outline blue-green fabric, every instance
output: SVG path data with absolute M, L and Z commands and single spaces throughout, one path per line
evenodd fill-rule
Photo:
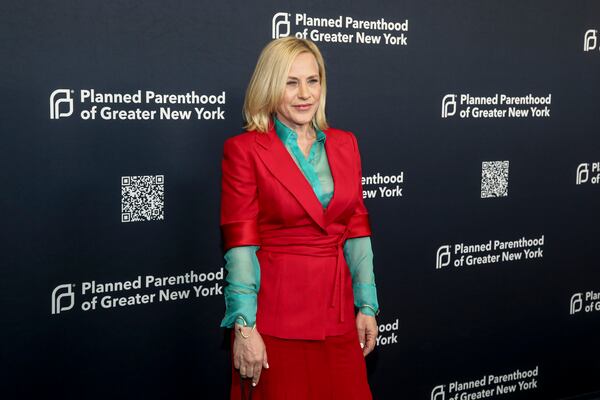
M 224 289 L 226 308 L 225 315 L 221 323 L 221 327 L 232 327 L 236 321 L 241 324 L 254 325 L 256 316 L 257 302 L 257 294 L 260 287 L 260 268 L 256 253 L 260 246 L 240 246 L 229 249 L 225 254 L 225 268 L 228 272 L 226 280 L 228 284 Z M 317 130 L 317 137 L 311 148 L 307 158 L 302 152 L 297 143 L 297 134 L 274 116 L 275 129 L 278 136 L 282 141 L 295 162 L 311 185 L 316 196 L 325 209 L 333 195 L 333 181 L 324 145 L 326 140 L 326 135 L 321 130 Z M 352 278 L 353 291 L 355 304 L 363 314 L 374 316 L 374 311 L 379 309 L 373 269 L 373 255 L 370 236 L 354 238 L 348 238 L 344 244 L 344 253 Z
M 293 156 L 292 158 L 299 167 L 311 185 L 315 194 L 325 208 L 327 207 L 333 195 L 333 181 L 329 166 L 326 152 L 324 147 L 326 136 L 321 130 L 317 130 L 317 135 L 316 140 L 311 147 L 307 158 L 297 144 L 297 134 L 291 129 L 274 117 L 276 133 L 282 141 L 287 149 Z

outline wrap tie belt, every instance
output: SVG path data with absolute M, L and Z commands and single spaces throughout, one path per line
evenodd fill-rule
M 339 236 L 326 236 L 314 238 L 305 236 L 271 237 L 262 236 L 261 241 L 260 249 L 273 252 L 300 255 L 305 255 L 327 257 L 336 256 L 336 269 L 334 275 L 335 276 L 331 299 L 330 307 L 335 306 L 335 295 L 337 290 L 339 293 L 340 317 L 341 322 L 345 322 L 344 309 L 344 297 L 345 277 L 343 264 L 344 256 L 343 247 L 350 231 L 347 227 Z M 294 242 L 297 240 L 301 241 L 301 243 Z

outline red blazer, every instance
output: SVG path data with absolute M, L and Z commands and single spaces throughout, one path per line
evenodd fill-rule
M 343 252 L 343 244 L 346 238 L 371 235 L 368 212 L 363 202 L 361 160 L 356 138 L 351 132 L 330 128 L 323 131 L 326 135 L 325 147 L 334 183 L 334 194 L 325 210 L 311 186 L 277 135 L 272 120 L 268 132 L 247 131 L 225 140 L 222 163 L 222 183 L 220 223 L 223 236 L 225 251 L 234 246 L 258 245 L 257 257 L 260 265 L 260 286 L 257 299 L 256 329 L 263 334 L 292 339 L 323 339 L 327 336 L 346 333 L 355 328 L 354 305 L 351 277 Z

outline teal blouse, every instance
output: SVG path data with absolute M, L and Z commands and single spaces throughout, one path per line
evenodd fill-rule
M 226 262 L 225 267 L 228 273 L 226 277 L 227 285 L 224 289 L 226 312 L 220 326 L 230 328 L 237 322 L 243 325 L 247 324 L 251 326 L 255 324 L 257 304 L 257 296 L 260 286 L 260 268 L 256 252 L 260 246 L 237 246 L 229 249 L 224 256 Z M 326 136 L 321 130 L 317 130 L 317 139 L 311 147 L 308 157 L 304 156 L 297 143 L 297 134 L 274 116 L 275 128 L 277 134 L 311 185 L 316 195 L 325 208 L 333 196 L 333 181 L 324 145 Z M 373 269 L 373 255 L 370 236 L 347 239 L 344 244 L 344 254 L 351 273 L 354 298 L 354 303 L 364 315 L 374 316 L 379 308 Z

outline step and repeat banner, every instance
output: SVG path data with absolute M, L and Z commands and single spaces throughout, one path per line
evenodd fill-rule
M 596 1 L 336 1 L 332 2 L 88 1 L 6 2 L 0 6 L 0 123 L 3 196 L 1 292 L 2 306 L 2 399 L 226 399 L 230 388 L 229 332 L 218 327 L 225 311 L 223 292 L 226 276 L 219 225 L 220 169 L 224 140 L 243 131 L 242 106 L 245 90 L 261 48 L 273 38 L 292 35 L 313 40 L 322 50 L 328 70 L 327 114 L 332 126 L 356 133 L 362 153 L 364 197 L 371 216 L 375 271 L 381 308 L 377 348 L 367 359 L 369 379 L 375 399 L 440 400 L 581 398 L 600 391 L 600 257 L 598 253 L 600 180 L 600 3 Z

